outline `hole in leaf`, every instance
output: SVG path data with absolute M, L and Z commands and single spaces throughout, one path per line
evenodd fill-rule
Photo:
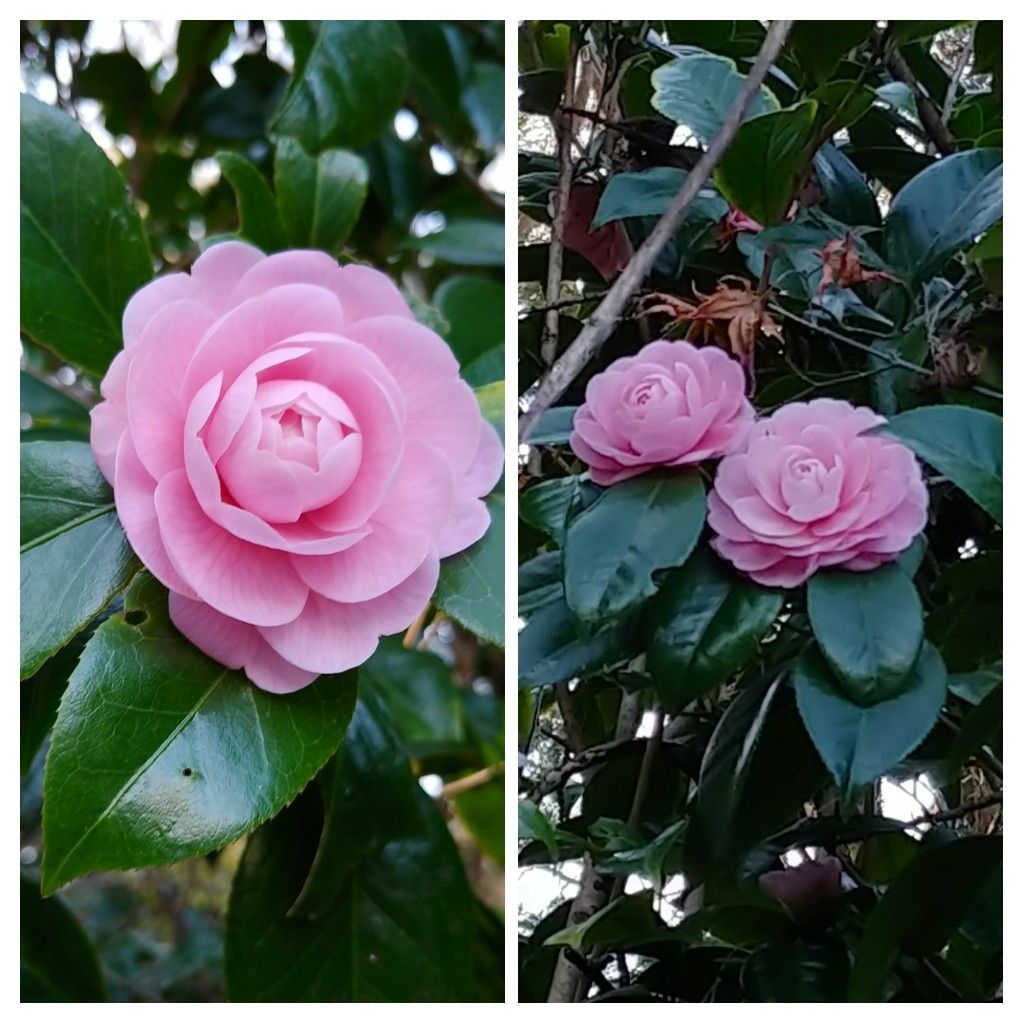
M 126 622 L 131 625 L 136 626 L 140 625 L 146 622 L 148 618 L 148 613 L 140 609 L 134 609 L 125 613 L 124 617 Z
M 181 775 L 185 777 L 192 777 L 193 771 L 190 767 L 186 767 L 182 769 Z

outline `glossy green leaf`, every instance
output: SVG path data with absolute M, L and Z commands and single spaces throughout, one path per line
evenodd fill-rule
M 730 570 L 706 549 L 699 549 L 682 567 L 671 572 L 662 584 L 651 608 L 652 637 L 648 647 L 647 666 L 653 686 L 666 710 L 680 709 L 726 680 L 755 656 L 761 641 L 782 608 L 783 600 L 781 592 L 764 588 Z
M 561 563 L 561 554 L 557 550 L 542 553 L 520 565 L 518 571 L 518 608 L 521 616 L 528 616 L 533 612 L 547 604 L 557 601 L 564 603 L 564 588 Z
M 986 882 L 998 868 L 1002 858 L 1002 842 L 999 836 L 973 836 L 955 841 L 935 843 L 924 849 L 892 883 L 867 920 L 857 952 L 847 999 L 856 1002 L 883 1001 L 889 971 L 901 952 L 921 955 L 940 951 L 968 911 Z
M 888 261 L 899 269 L 912 284 L 922 282 L 940 270 L 945 262 L 958 251 L 967 247 L 1002 217 L 1002 151 L 997 149 L 975 149 L 943 158 L 919 173 L 898 192 L 892 201 L 885 227 L 885 250 Z
M 483 538 L 464 551 L 443 560 L 434 602 L 440 609 L 484 640 L 501 647 L 504 641 L 504 496 L 494 492 L 485 500 L 492 520 Z
M 907 574 L 896 565 L 888 564 L 868 572 L 826 570 L 813 574 L 807 585 L 807 606 L 812 628 L 824 655 L 848 697 L 866 706 L 896 696 L 901 692 L 920 651 L 924 633 L 923 611 L 917 591 Z
M 311 790 L 251 836 L 235 878 L 228 913 L 225 954 L 228 995 L 235 1002 L 458 1002 L 473 999 L 476 989 L 471 973 L 477 929 L 473 903 L 459 855 L 438 809 L 408 774 L 406 782 L 415 812 L 406 822 L 406 831 L 355 866 L 335 897 L 315 918 L 288 916 L 315 857 L 324 821 L 316 795 Z
M 531 800 L 521 797 L 517 802 L 518 826 L 518 839 L 523 840 L 538 840 L 546 847 L 553 860 L 557 859 L 558 852 L 557 841 L 557 830 L 541 809 Z
M 519 516 L 523 521 L 547 534 L 560 546 L 563 542 L 568 511 L 579 484 L 579 477 L 569 476 L 541 481 L 520 492 L 518 502 Z
M 651 78 L 655 91 L 651 102 L 656 109 L 670 119 L 689 128 L 703 143 L 708 143 L 721 125 L 743 86 L 744 78 L 730 59 L 705 53 L 699 53 L 677 58 L 656 69 Z M 747 118 L 777 110 L 779 103 L 768 89 L 762 85 L 754 95 L 746 109 Z
M 469 217 L 451 219 L 440 231 L 421 237 L 412 238 L 407 242 L 408 247 L 427 253 L 442 261 L 465 266 L 499 267 L 504 265 L 504 226 L 502 221 Z
M 296 248 L 312 248 L 334 253 L 343 245 L 358 220 L 367 196 L 369 179 L 367 164 L 363 158 L 349 151 L 337 149 L 323 150 L 316 159 L 311 157 L 294 138 L 281 138 L 276 145 L 274 164 L 274 184 L 280 221 L 289 246 Z
M 456 275 L 446 279 L 434 293 L 433 303 L 449 324 L 446 339 L 464 368 L 490 350 L 504 345 L 504 326 L 501 314 L 504 302 L 504 290 L 501 284 L 488 278 L 464 275 Z
M 530 445 L 560 444 L 567 443 L 572 429 L 572 422 L 578 407 L 574 406 L 557 406 L 546 410 L 537 420 L 527 440 Z
M 21 369 L 20 374 L 20 412 L 30 418 L 28 426 L 22 425 L 22 439 L 37 439 L 60 440 L 87 439 L 91 430 L 88 410 L 63 392 Z
M 973 754 L 986 747 L 995 749 L 998 754 L 1003 725 L 1003 695 L 1001 686 L 990 691 L 966 715 L 951 745 L 947 760 L 949 776 L 956 778 L 958 772 Z
M 404 37 L 410 68 L 410 91 L 416 98 L 418 107 L 430 122 L 438 128 L 445 140 L 457 144 L 465 144 L 471 140 L 473 133 L 468 116 L 462 105 L 463 80 L 463 45 L 459 34 L 448 25 L 435 20 L 417 19 L 398 22 Z
M 100 375 L 121 347 L 121 315 L 130 296 L 153 276 L 149 251 L 137 209 L 131 203 L 122 177 L 83 128 L 57 108 L 21 94 L 21 270 L 21 329 L 31 338 L 71 362 Z
M 592 950 L 599 954 L 610 949 L 623 949 L 646 943 L 673 939 L 674 935 L 667 925 L 653 908 L 651 890 L 621 896 L 578 924 L 572 924 L 547 938 L 544 944 L 550 946 L 567 946 L 579 952 Z
M 234 190 L 238 207 L 241 237 L 268 253 L 282 251 L 288 247 L 276 202 L 269 185 L 260 172 L 250 161 L 233 152 L 223 151 L 216 155 L 221 171 Z
M 297 66 L 288 90 L 267 129 L 271 137 L 293 137 L 311 154 L 329 147 L 358 148 L 368 142 L 390 123 L 404 97 L 408 75 L 408 62 L 402 33 L 395 22 L 378 20 L 325 20 L 321 24 L 307 56 Z
M 20 888 L 21 1003 L 48 1002 L 91 1003 L 107 1001 L 106 986 L 98 959 L 86 933 L 72 913 L 55 897 L 43 899 L 36 882 L 22 874 Z
M 656 570 L 682 565 L 694 549 L 704 524 L 705 494 L 699 474 L 687 470 L 671 472 L 651 472 L 604 489 L 596 501 L 569 523 L 565 536 L 564 553 L 566 601 L 583 626 L 593 629 L 609 619 L 620 617 L 654 594 L 656 587 L 652 577 Z
M 876 25 L 873 21 L 831 20 L 825 21 L 801 19 L 795 22 L 787 40 L 787 49 L 792 52 L 805 74 L 814 82 L 825 82 L 842 59 L 866 40 Z
M 389 842 L 404 837 L 415 829 L 419 796 L 405 751 L 379 693 L 361 694 L 343 743 L 323 774 L 324 792 L 324 823 L 314 859 L 301 891 L 289 911 L 289 916 L 317 918 L 325 914 L 354 871 L 366 860 L 376 857 Z
M 37 441 L 21 445 L 21 678 L 29 677 L 101 612 L 140 568 L 117 518 L 111 490 L 97 468 L 88 443 Z
M 685 181 L 687 172 L 679 168 L 667 167 L 654 167 L 639 171 L 613 174 L 602 193 L 592 225 L 594 230 L 614 221 L 635 217 L 659 216 L 666 211 Z M 698 193 L 684 222 L 697 221 L 716 222 L 728 212 L 728 204 L 710 188 L 705 188 Z
M 823 785 L 825 772 L 799 716 L 791 689 L 780 679 L 764 679 L 744 688 L 723 714 L 704 753 L 690 826 L 685 837 L 686 869 L 695 876 L 722 875 L 751 847 L 796 819 L 805 801 Z
M 824 194 L 822 208 L 827 214 L 848 225 L 879 226 L 881 221 L 876 197 L 862 174 L 844 152 L 830 142 L 820 148 L 813 161 L 814 171 Z
M 788 211 L 806 171 L 806 166 L 813 154 L 810 149 L 814 133 L 817 103 L 811 99 L 791 107 L 751 118 L 743 123 L 714 173 L 714 181 L 722 195 L 734 206 L 765 226 L 781 221 Z M 751 168 L 758 168 L 757 173 L 751 173 Z
M 613 624 L 590 636 L 581 637 L 559 586 L 554 598 L 536 609 L 519 635 L 519 687 L 543 686 L 587 675 L 627 660 L 633 655 L 624 646 L 624 631 L 619 625 Z
M 294 694 L 283 696 L 262 692 L 242 675 L 212 661 L 183 639 L 168 622 L 165 590 L 145 574 L 126 592 L 124 612 L 107 619 L 89 642 L 62 701 L 46 764 L 43 822 L 43 888 L 48 893 L 85 872 L 163 864 L 210 852 L 245 834 L 292 799 L 329 758 L 343 738 L 355 702 L 355 672 L 325 677 Z
M 839 940 L 788 939 L 766 946 L 754 952 L 744 965 L 742 979 L 744 989 L 749 1001 L 763 1003 L 836 1003 L 844 1000 L 849 978 L 850 966 L 846 946 Z
M 504 419 L 505 389 L 503 380 L 497 380 L 476 388 L 475 393 L 483 416 L 495 429 L 500 437 L 503 433 Z
M 20 746 L 21 772 L 23 776 L 29 771 L 46 737 L 52 728 L 56 718 L 59 704 L 71 674 L 76 667 L 90 631 L 86 629 L 59 651 L 29 678 L 20 682 Z
M 913 450 L 920 458 L 949 479 L 998 522 L 1002 523 L 1002 464 L 1003 452 L 1002 419 L 992 413 L 968 407 L 967 406 L 926 406 L 911 410 L 894 417 L 877 430 L 897 438 Z
M 929 733 L 939 717 L 947 694 L 947 673 L 941 657 L 933 646 L 926 641 L 900 693 L 866 707 L 851 700 L 840 687 L 820 652 L 811 646 L 804 651 L 793 672 L 793 683 L 801 716 L 812 739 L 845 801 L 852 801 L 861 788 L 877 779 L 915 749 Z

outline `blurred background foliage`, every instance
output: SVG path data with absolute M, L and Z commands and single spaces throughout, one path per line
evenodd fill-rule
M 334 255 L 377 265 L 399 282 L 416 314 L 450 341 L 473 388 L 502 378 L 503 23 L 495 22 L 57 21 L 22 21 L 20 44 L 21 91 L 63 111 L 85 128 L 121 173 L 142 217 L 157 273 L 187 268 L 210 239 L 238 233 L 244 189 L 236 196 L 227 175 L 246 160 L 270 186 L 275 166 L 275 125 L 310 154 L 345 148 L 365 160 L 367 190 L 356 220 Z M 59 951 L 58 932 L 75 944 L 83 927 L 96 950 L 109 998 L 118 1001 L 217 1001 L 225 998 L 223 936 L 228 897 L 245 840 L 213 854 L 162 868 L 87 876 L 42 902 L 36 885 L 41 844 L 42 776 L 49 729 L 65 682 L 81 651 L 83 635 L 22 685 L 21 863 L 22 867 L 23 999 L 82 999 L 98 983 L 94 975 L 62 979 L 51 955 L 33 946 L 33 934 Z M 502 652 L 442 613 L 419 623 L 404 647 L 401 636 L 385 642 L 362 672 L 363 683 L 385 694 L 394 725 L 423 791 L 436 800 L 459 848 L 479 908 L 482 951 L 472 951 L 480 999 L 500 998 L 503 826 L 501 773 L 504 687 Z M 98 378 L 21 336 L 21 440 L 88 439 L 88 408 L 98 399 Z M 294 76 L 297 63 L 304 76 L 328 81 L 328 109 L 294 124 L 308 98 Z M 344 35 L 355 24 L 382 44 L 371 60 Z M 359 102 L 346 104 L 344 82 Z M 255 242 L 251 224 L 240 233 Z

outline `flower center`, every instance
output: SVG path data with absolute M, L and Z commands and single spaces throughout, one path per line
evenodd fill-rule
M 637 411 L 644 414 L 661 404 L 671 396 L 680 394 L 680 388 L 672 378 L 666 374 L 660 373 L 650 373 L 639 380 L 629 391 L 627 395 L 627 402 Z

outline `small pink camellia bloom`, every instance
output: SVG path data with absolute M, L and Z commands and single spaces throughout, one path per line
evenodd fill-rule
M 416 322 L 397 288 L 383 273 L 358 265 L 343 266 L 321 251 L 292 251 L 270 256 L 237 241 L 209 247 L 190 271 L 162 276 L 133 295 L 123 315 L 124 350 L 115 357 L 100 388 L 104 400 L 92 411 L 92 447 L 99 466 L 113 486 L 117 511 L 130 542 L 147 568 L 170 589 L 169 613 L 177 628 L 204 652 L 271 692 L 294 692 L 320 675 L 357 667 L 373 653 L 380 636 L 405 630 L 434 594 L 440 560 L 481 538 L 490 520 L 482 498 L 501 475 L 502 451 L 496 432 L 482 418 L 474 393 L 459 377 L 458 362 L 441 338 Z
M 831 855 L 818 860 L 806 860 L 794 867 L 768 872 L 759 877 L 759 886 L 767 895 L 781 902 L 789 913 L 797 920 L 807 920 L 830 908 L 841 891 L 842 863 Z
M 648 344 L 635 355 L 619 359 L 589 381 L 586 391 L 586 402 L 575 414 L 570 444 L 576 455 L 589 466 L 593 481 L 605 487 L 661 466 L 685 466 L 741 448 L 755 416 L 746 395 L 743 368 L 718 347 L 699 348 L 687 342 L 659 340 Z
M 928 495 L 919 464 L 908 447 L 890 437 L 863 434 L 886 420 L 870 409 L 826 398 L 784 406 L 752 428 L 746 449 L 722 460 L 708 502 L 708 523 L 717 535 L 711 544 L 722 557 L 763 585 L 793 587 L 807 580 L 819 567 L 838 566 L 851 570 L 870 570 L 896 558 L 924 528 L 927 518 Z

